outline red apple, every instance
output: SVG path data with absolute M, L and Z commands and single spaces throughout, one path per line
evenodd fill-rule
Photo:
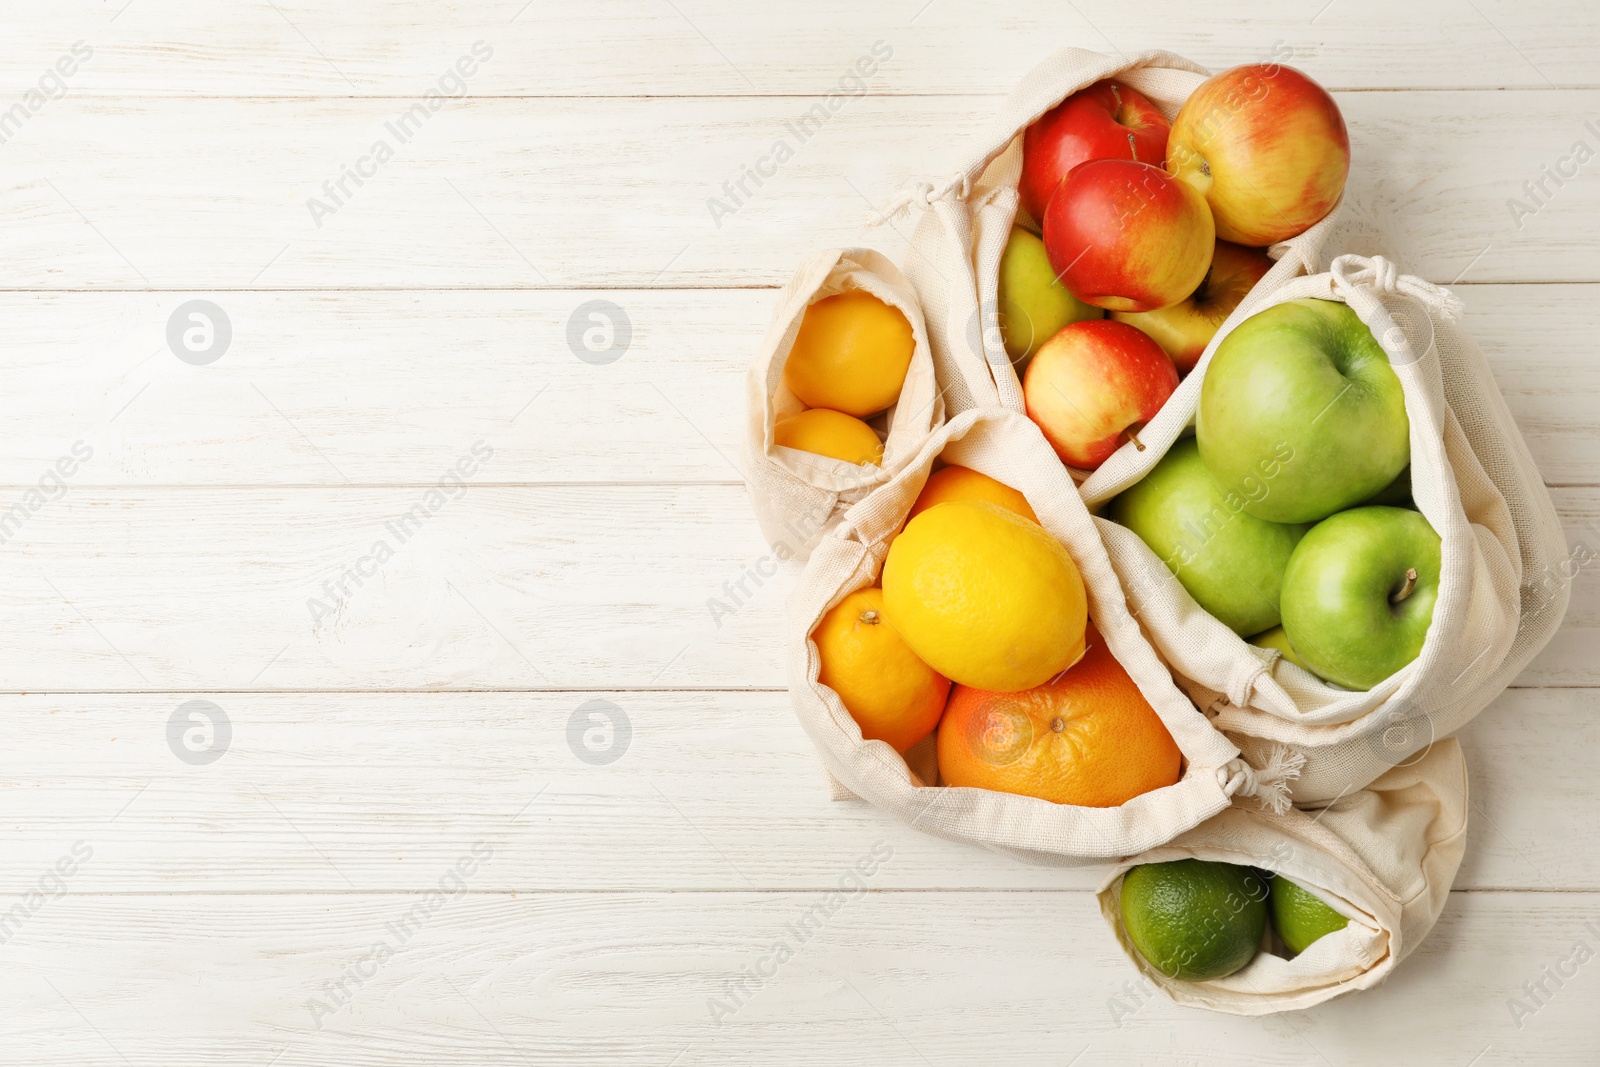
M 1042 220 L 1051 195 L 1062 179 L 1078 164 L 1092 159 L 1115 158 L 1163 165 L 1170 122 L 1153 103 L 1136 91 L 1114 80 L 1102 80 L 1073 94 L 1030 125 L 1024 133 L 1022 173 L 1018 188 L 1022 206 L 1035 220 Z
M 1187 298 L 1168 307 L 1147 312 L 1113 312 L 1111 318 L 1135 326 L 1155 340 L 1172 360 L 1181 376 L 1187 375 L 1194 367 L 1220 326 L 1275 262 L 1261 250 L 1217 240 L 1210 268 L 1200 286 Z
M 1085 303 L 1115 311 L 1148 311 L 1174 304 L 1190 295 L 1202 282 L 1210 263 L 1216 237 L 1210 211 L 1201 193 L 1153 165 L 1127 160 L 1092 160 L 1075 167 L 1052 196 L 1043 221 L 1043 237 L 1051 267 L 1065 286 Z
M 1208 79 L 1186 100 L 1172 126 L 1166 168 L 1206 195 L 1219 237 L 1246 245 L 1265 246 L 1300 233 L 1327 215 L 1341 195 L 1349 168 L 1350 148 L 1346 127 L 1335 101 L 1318 83 L 1299 71 L 1273 63 L 1237 67 Z
M 1111 320 L 1086 320 L 1063 327 L 1036 353 L 1025 375 L 1023 387 L 1027 415 L 1038 425 L 1060 458 L 1071 467 L 1093 470 L 1128 440 L 1137 442 L 1136 433 L 1158 411 L 1180 381 L 1171 361 L 1153 340 L 1134 327 Z

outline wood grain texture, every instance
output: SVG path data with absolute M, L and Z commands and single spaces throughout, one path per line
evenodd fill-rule
M 218 289 L 222 288 L 747 286 L 781 284 L 804 255 L 820 247 L 870 242 L 900 256 L 908 223 L 868 231 L 863 224 L 907 179 L 947 174 L 964 160 L 997 102 L 987 97 L 854 98 L 802 142 L 790 128 L 815 102 L 809 98 L 449 100 L 402 141 L 388 126 L 411 106 L 407 101 L 337 98 L 299 99 L 83 98 L 68 96 L 34 118 L 0 151 L 0 206 L 10 221 L 0 236 L 0 288 Z M 1585 169 L 1515 217 L 1507 202 L 1570 154 L 1578 141 L 1600 146 L 1600 90 L 1519 92 L 1360 92 L 1339 96 L 1354 143 L 1348 231 L 1330 251 L 1383 248 L 1407 271 L 1441 282 L 1600 282 L 1592 249 L 1600 238 L 1600 186 Z M 749 180 L 732 214 L 714 213 L 709 201 L 736 204 L 725 189 L 787 138 L 794 155 L 757 189 Z M 371 173 L 339 194 L 323 190 L 348 167 Z M 394 154 L 379 165 L 374 145 L 382 138 Z
M 30 485 L 79 439 L 95 454 L 70 481 L 79 486 L 427 484 L 455 462 L 464 444 L 482 438 L 496 451 L 484 478 L 499 483 L 735 482 L 743 432 L 742 378 L 765 332 L 776 294 L 768 290 L 297 292 L 209 292 L 233 323 L 233 342 L 220 361 L 199 368 L 179 361 L 165 344 L 167 321 L 193 293 L 0 293 L 0 359 L 11 373 L 0 402 L 7 429 L 0 457 L 0 485 Z M 1600 484 L 1600 430 L 1591 416 L 1600 381 L 1591 320 L 1600 285 L 1461 285 L 1468 327 L 1483 350 L 1547 481 L 1560 485 Z M 594 300 L 609 300 L 627 316 L 632 346 L 612 364 L 595 365 L 574 352 L 568 324 L 593 325 L 582 310 Z
M 520 489 L 446 485 L 445 489 L 158 490 L 150 493 L 72 490 L 29 517 L 0 553 L 0 601 L 32 623 L 36 649 L 14 655 L 0 671 L 16 690 L 128 688 L 586 688 L 783 685 L 780 583 L 751 584 L 730 616 L 709 609 L 712 596 L 732 604 L 724 584 L 739 582 L 747 566 L 769 555 L 738 486 L 602 486 Z
M 474 40 L 488 41 L 496 51 L 473 88 L 497 95 L 818 94 L 828 91 L 873 42 L 881 39 L 894 50 L 873 88 L 886 93 L 1005 93 L 1027 68 L 1057 48 L 1071 46 L 1109 52 L 1163 47 L 1215 69 L 1262 59 L 1280 41 L 1332 88 L 1595 86 L 1590 43 L 1600 25 L 1588 6 L 1475 0 L 1473 6 L 1430 0 L 1400 6 L 1375 0 L 1321 1 L 1274 6 L 1231 0 L 1206 5 L 1203 15 L 1176 0 L 1130 4 L 1059 4 L 996 9 L 977 0 L 904 0 L 868 6 L 837 0 L 783 0 L 754 9 L 696 0 L 623 0 L 568 8 L 519 0 L 355 2 L 332 6 L 297 0 L 207 10 L 176 0 L 138 0 L 133 4 L 69 0 L 8 14 L 12 44 L 0 65 L 0 84 L 18 93 L 31 87 L 72 41 L 85 38 L 96 54 L 69 82 L 75 93 L 417 95 Z
M 11 655 L 0 661 L 0 691 L 516 688 L 520 689 L 784 688 L 783 604 L 800 564 L 778 562 L 756 528 L 741 485 L 506 487 L 435 488 L 71 489 L 26 518 L 0 548 L 0 606 L 30 626 L 10 634 Z M 1593 563 L 1577 573 L 1567 625 L 1517 685 L 1600 685 L 1600 667 L 1592 653 L 1600 616 L 1600 586 Z M 1559 489 L 1553 494 L 1573 538 L 1599 549 L 1600 489 Z M 439 507 L 424 518 L 405 519 L 432 503 Z M 492 477 L 492 457 L 479 476 Z
M 1591 1024 L 1595 963 L 1582 964 L 1518 1029 L 1506 1002 L 1594 935 L 1598 894 L 1453 894 L 1430 938 L 1380 987 L 1308 1011 L 1265 1019 L 1240 1019 L 1179 1007 L 1139 987 L 1088 893 L 905 893 L 869 891 L 844 900 L 800 937 L 791 930 L 824 896 L 783 893 L 442 896 L 430 917 L 416 913 L 425 895 L 99 897 L 70 895 L 51 902 L 5 947 L 9 1009 L 0 1025 L 0 1064 L 70 1063 L 84 1067 L 441 1064 L 505 1067 L 549 1064 L 726 1065 L 804 1061 L 863 1067 L 964 1067 L 974 1063 L 1164 1065 L 1255 1063 L 1281 1067 L 1326 1063 L 1583 1065 L 1600 1057 L 1600 1035 Z M 745 967 L 772 972 L 731 1014 L 713 1011 Z M 790 943 L 793 955 L 773 970 L 773 945 Z M 412 933 L 396 934 L 410 911 Z
M 78 840 L 94 851 L 70 881 L 73 893 L 417 891 L 427 889 L 469 842 L 486 841 L 496 858 L 472 884 L 479 891 L 554 892 L 817 890 L 830 888 L 838 869 L 879 839 L 891 844 L 896 858 L 873 883 L 879 889 L 1093 889 L 1101 870 L 1040 868 L 929 836 L 860 802 L 829 802 L 816 760 L 784 693 L 610 693 L 541 694 L 190 694 L 15 696 L 0 698 L 11 768 L 0 802 L 8 855 L 0 893 L 23 893 Z M 1519 690 L 1503 695 L 1461 735 L 1471 764 L 1469 843 L 1457 889 L 1600 890 L 1600 857 L 1571 843 L 1586 838 L 1597 797 L 1591 757 L 1600 735 L 1588 690 Z M 199 698 L 221 707 L 231 730 L 221 756 L 207 766 L 183 763 L 169 746 L 168 721 L 176 709 Z M 218 743 L 216 733 L 190 743 L 201 753 Z
M 0 714 L 8 725 L 0 808 L 0 963 L 5 969 L 0 1065 L 633 1064 L 1288 1064 L 1591 1065 L 1600 1059 L 1588 965 L 1518 1024 L 1507 1003 L 1600 933 L 1600 859 L 1591 833 L 1600 595 L 1591 567 L 1577 575 L 1569 624 L 1521 680 L 1463 733 L 1473 778 L 1469 852 L 1439 926 L 1383 989 L 1297 1015 L 1246 1021 L 1175 1007 L 1139 988 L 1092 904 L 1093 871 L 1037 869 L 896 825 L 865 804 L 830 803 L 784 693 L 780 621 L 794 566 L 757 587 L 745 572 L 767 553 L 737 479 L 739 384 L 780 283 L 817 246 L 866 242 L 900 258 L 909 223 L 868 231 L 862 221 L 905 180 L 948 173 L 1025 69 L 1056 47 L 1167 48 L 1218 68 L 1279 53 L 1337 90 L 1356 148 L 1348 215 L 1331 251 L 1384 251 L 1410 272 L 1453 283 L 1575 539 L 1600 549 L 1600 440 L 1590 314 L 1600 292 L 1597 162 L 1558 186 L 1542 175 L 1583 143 L 1600 147 L 1599 8 L 1502 0 L 1383 2 L 987 6 L 971 0 L 714 5 L 707 0 L 416 0 L 197 5 L 176 0 L 68 0 L 7 10 L 0 62 L 0 546 Z M 707 1007 L 874 844 L 894 853 L 871 882 L 722 1026 Z M 169 317 L 197 296 L 222 305 L 235 331 L 224 359 L 193 367 L 167 349 Z M 178 758 L 170 718 L 189 700 L 211 700 L 228 717 L 228 751 L 209 765 Z M 616 362 L 586 361 L 569 338 L 598 299 L 627 313 L 632 343 Z M 880 41 L 885 57 L 865 88 L 803 144 L 788 129 Z M 719 222 L 708 205 L 785 137 L 795 156 Z M 380 968 L 349 981 L 379 941 L 430 901 L 441 904 Z M 455 894 L 427 896 L 475 846 L 488 857 Z M 594 761 L 594 711 L 611 715 L 615 762 Z M 351 1000 L 320 1019 L 309 1003 L 342 981 Z M 61 888 L 47 874 L 76 847 L 91 851 Z

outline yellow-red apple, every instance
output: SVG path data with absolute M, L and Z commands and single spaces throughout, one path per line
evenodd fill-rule
M 1024 133 L 1022 172 L 1018 188 L 1022 206 L 1034 219 L 1042 220 L 1051 195 L 1062 179 L 1077 165 L 1090 159 L 1117 158 L 1163 165 L 1170 122 L 1159 109 L 1140 93 L 1114 80 L 1102 80 L 1073 94 L 1030 125 Z
M 1043 237 L 1051 267 L 1068 290 L 1086 303 L 1115 311 L 1147 311 L 1177 303 L 1198 288 L 1210 264 L 1215 238 L 1210 210 L 1199 191 L 1152 165 L 1128 160 L 1100 159 L 1080 164 L 1062 181 L 1051 198 L 1043 222 Z
M 1063 327 L 1035 354 L 1024 377 L 1024 397 L 1027 414 L 1041 429 L 1058 456 L 1071 467 L 1093 470 L 1130 439 L 1137 445 L 1136 431 L 1152 418 L 1176 388 L 1180 379 L 1171 361 L 1155 342 L 1136 328 L 1111 320 L 1086 320 Z
M 1265 246 L 1298 234 L 1326 216 L 1341 196 L 1349 168 L 1350 150 L 1348 134 L 1339 109 L 1329 93 L 1304 73 L 1278 64 L 1253 64 L 1230 69 L 1207 80 L 1186 100 L 1172 126 L 1168 144 L 1167 170 L 1204 194 L 1213 213 L 1218 237 L 1245 245 Z
M 1113 312 L 1111 317 L 1139 328 L 1157 342 L 1172 360 L 1180 376 L 1186 376 L 1194 367 L 1220 326 L 1273 265 L 1273 260 L 1261 250 L 1218 240 L 1215 246 L 1211 266 L 1200 286 L 1187 298 L 1168 307 L 1147 312 Z

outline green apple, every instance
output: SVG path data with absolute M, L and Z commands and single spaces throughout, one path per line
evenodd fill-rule
M 1279 595 L 1285 568 L 1307 527 L 1274 523 L 1254 517 L 1244 510 L 1244 498 L 1221 489 L 1208 473 L 1193 437 L 1177 442 L 1146 477 L 1120 494 L 1111 504 L 1106 516 L 1133 531 L 1158 555 L 1198 604 L 1243 637 L 1276 626 L 1280 622 Z
M 1441 565 L 1441 540 L 1426 519 L 1415 510 L 1373 505 L 1339 512 L 1313 527 L 1298 544 L 1283 575 L 1281 598 L 1283 625 L 1291 644 L 1313 673 L 1326 680 L 1351 689 L 1368 690 L 1413 661 L 1422 649 L 1437 600 Z
M 1201 388 L 1196 433 L 1206 465 L 1221 487 L 1244 496 L 1248 513 L 1275 522 L 1313 522 L 1367 500 L 1394 481 L 1409 462 L 1409 426 L 1401 384 L 1381 346 L 1351 308 L 1339 302 L 1307 298 L 1276 305 L 1247 319 L 1216 347 Z
M 1289 641 L 1284 627 L 1280 625 L 1249 638 L 1249 643 L 1257 647 L 1279 650 L 1282 658 L 1303 669 L 1310 669 L 1295 651 Z
M 1074 322 L 1104 317 L 1105 311 L 1081 301 L 1059 283 L 1050 265 L 1042 238 L 1019 227 L 1013 227 L 1001 259 L 998 278 L 999 320 L 1006 351 L 1020 376 L 1031 356 L 1061 328 Z
M 1387 486 L 1371 497 L 1361 502 L 1361 506 L 1370 506 L 1381 505 L 1399 507 L 1414 507 L 1411 492 L 1410 470 L 1408 466 Z

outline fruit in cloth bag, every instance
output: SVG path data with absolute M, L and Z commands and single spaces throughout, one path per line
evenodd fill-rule
M 941 776 L 946 785 L 978 787 L 1038 797 L 1052 802 L 1090 807 L 1114 807 L 1151 790 L 1174 784 L 1180 776 L 1181 752 L 1157 714 L 1091 624 L 1084 657 L 1062 675 L 1042 685 L 1019 692 L 1000 693 L 960 686 L 953 690 L 940 725 L 937 746 Z
M 1259 249 L 1245 247 L 1219 240 L 1215 246 L 1210 268 L 1199 287 L 1186 298 L 1166 308 L 1145 312 L 1113 312 L 1111 318 L 1137 327 L 1156 341 L 1173 361 L 1181 376 L 1192 371 L 1222 324 L 1273 266 L 1273 261 Z
M 943 710 L 951 683 L 920 660 L 884 617 L 882 589 L 868 588 L 850 594 L 823 617 L 813 634 L 821 658 L 820 682 L 833 689 L 861 728 L 864 739 L 884 741 L 902 753 L 932 733 Z
M 1313 527 L 1291 556 L 1283 580 L 1283 625 L 1291 645 L 1315 675 L 1350 689 L 1369 690 L 1414 660 L 1420 653 L 1431 624 L 1438 595 L 1442 561 L 1440 538 L 1424 516 L 1408 509 L 1376 506 L 1341 511 Z
M 1344 994 L 1378 986 L 1421 943 L 1443 910 L 1466 846 L 1467 786 L 1465 762 L 1458 741 L 1444 738 L 1411 764 L 1392 768 L 1369 785 L 1311 812 L 1297 808 L 1275 814 L 1236 804 L 1162 846 L 1117 860 L 1098 892 L 1101 911 L 1122 948 L 1149 983 L 1179 1003 L 1242 1015 L 1261 1015 L 1309 1008 Z M 1278 939 L 1264 936 L 1269 919 Z
M 999 323 L 1006 352 L 1020 375 L 1030 357 L 1062 328 L 1074 322 L 1105 317 L 1105 310 L 1083 303 L 1058 281 L 1048 259 L 1042 239 L 1019 227 L 1013 227 L 1000 261 L 997 288 L 999 303 Z
M 882 574 L 885 612 L 892 625 L 926 663 L 954 682 L 986 690 L 1012 692 L 1038 686 L 1075 663 L 1084 654 L 1088 607 L 1082 577 L 1067 550 L 1038 524 L 987 501 L 963 500 L 938 504 L 912 519 L 889 547 Z
M 1024 134 L 1022 172 L 1017 188 L 1022 208 L 1035 220 L 1042 220 L 1049 201 L 1057 186 L 1075 166 L 1092 159 L 1111 158 L 1161 165 L 1164 161 L 1170 122 L 1157 106 L 1142 94 L 1120 82 L 1108 78 L 1077 91 L 1030 125 Z
M 1261 944 L 1268 920 L 1268 888 L 1266 879 L 1252 867 L 1195 858 L 1135 866 L 1123 876 L 1120 901 L 1122 920 L 1132 945 L 1150 965 L 1168 978 L 1186 981 L 1206 981 L 1231 975 L 1251 962 Z
M 1192 294 L 1205 277 L 1213 255 L 1216 232 L 1203 195 L 1150 164 L 1119 160 L 1093 160 L 1074 169 L 1058 187 L 1043 220 L 1043 236 L 1050 263 L 1065 286 L 1084 302 L 1114 311 L 1148 311 L 1175 304 Z
M 1194 439 L 1186 438 L 1177 443 L 1146 477 L 1112 500 L 1106 517 L 1140 535 L 1195 601 L 1236 633 L 1247 637 L 1279 625 L 1282 578 L 1295 548 L 1308 527 L 1270 522 L 1244 512 L 1242 496 L 1222 492 L 1206 469 Z
M 1280 874 L 1272 878 L 1269 902 L 1272 924 L 1290 953 L 1297 955 L 1325 936 L 1345 928 L 1349 920 L 1313 893 Z
M 1302 232 L 1328 214 L 1341 196 L 1349 168 L 1350 150 L 1348 134 L 1339 109 L 1328 92 L 1302 72 L 1277 64 L 1253 64 L 1225 71 L 1207 80 L 1187 98 L 1173 123 L 1168 141 L 1167 170 L 1202 193 L 1210 207 L 1218 237 L 1244 245 L 1267 246 Z
M 808 307 L 784 368 L 784 383 L 808 407 L 833 409 L 862 419 L 892 406 L 901 392 L 915 347 L 912 327 L 903 313 L 869 293 L 858 288 L 824 298 Z
M 935 471 L 929 478 L 914 503 L 908 518 L 912 518 L 938 504 L 955 500 L 986 500 L 1035 522 L 1038 518 L 1022 493 L 989 476 L 964 466 L 952 464 Z
M 1178 386 L 1178 375 L 1170 359 L 1153 340 L 1140 331 L 1123 323 L 1096 320 L 1076 323 L 1060 331 L 1035 354 L 1022 384 L 1027 416 L 1037 423 L 1056 453 L 1069 466 L 1093 470 L 1131 439 L 1158 411 Z
M 1409 422 L 1401 383 L 1373 332 L 1346 303 L 1304 297 L 1274 306 L 1249 317 L 1222 340 L 1211 358 L 1200 393 L 1196 426 L 1200 455 L 1220 487 L 1241 497 L 1246 512 L 1273 522 L 1313 522 L 1363 501 L 1389 486 L 1410 461 Z
M 829 409 L 812 408 L 778 420 L 774 427 L 775 443 L 780 446 L 789 447 L 861 465 L 878 465 L 882 460 L 884 448 L 882 442 L 870 426 L 858 419 Z

